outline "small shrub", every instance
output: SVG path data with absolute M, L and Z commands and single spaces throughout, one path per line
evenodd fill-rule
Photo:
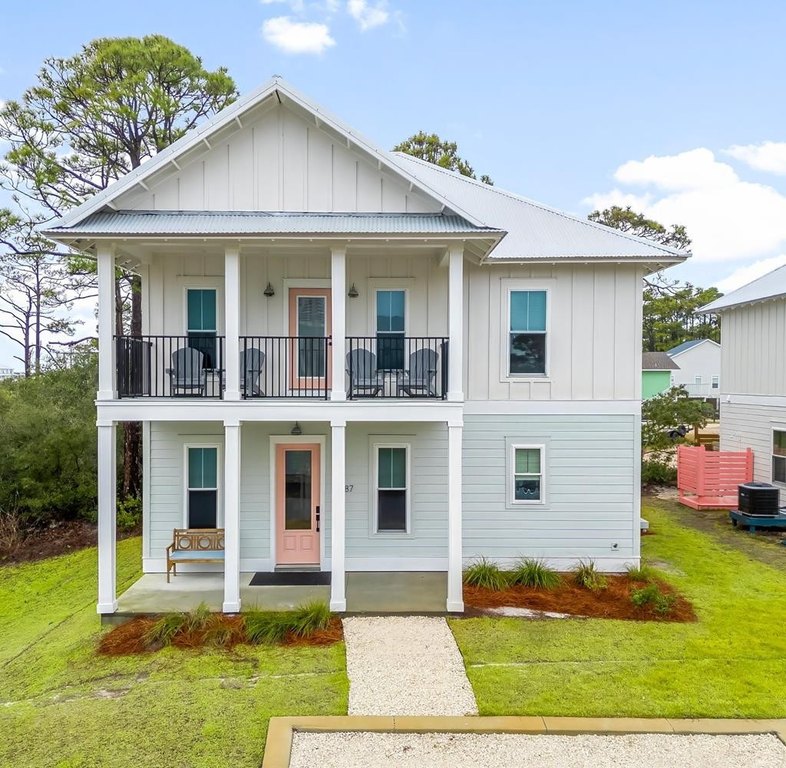
M 516 565 L 510 576 L 510 583 L 512 584 L 540 589 L 553 589 L 559 586 L 561 582 L 561 577 L 557 572 L 549 568 L 542 560 L 536 559 L 526 558 L 519 561 Z
M 329 607 L 326 603 L 319 601 L 314 601 L 296 608 L 291 617 L 291 623 L 290 630 L 296 637 L 308 637 L 312 635 L 316 632 L 327 628 L 331 619 L 331 613 Z
M 494 563 L 482 557 L 465 569 L 463 579 L 465 584 L 497 591 L 503 590 L 507 586 L 508 582 L 506 574 Z
M 28 532 L 16 509 L 4 509 L 0 508 L 0 551 L 12 553 L 18 549 L 23 544 L 27 537 Z
M 675 595 L 663 593 L 657 584 L 650 584 L 639 589 L 635 589 L 631 591 L 630 599 L 633 604 L 638 607 L 642 607 L 646 605 L 651 605 L 656 612 L 662 615 L 668 614 L 672 609 L 676 601 Z
M 144 640 L 145 644 L 149 646 L 167 646 L 171 645 L 176 634 L 182 630 L 187 620 L 187 614 L 183 613 L 172 613 L 160 617 L 150 628 L 145 635 Z
M 649 583 L 655 581 L 658 575 L 656 570 L 650 566 L 643 564 L 638 565 L 631 565 L 626 569 L 628 580 L 635 582 L 644 582 Z
M 641 481 L 642 485 L 658 485 L 675 486 L 677 479 L 677 469 L 664 461 L 654 459 L 652 460 L 643 460 L 641 468 Z
M 205 630 L 210 622 L 211 612 L 206 604 L 202 601 L 196 608 L 184 615 L 183 631 L 188 634 Z
M 574 581 L 580 586 L 592 591 L 599 591 L 607 588 L 607 580 L 606 576 L 599 572 L 596 567 L 595 562 L 591 559 L 586 561 L 581 560 L 574 572 Z
M 232 627 L 220 621 L 214 621 L 204 631 L 203 641 L 205 645 L 223 648 L 229 645 L 233 637 L 233 632 Z
M 118 503 L 116 516 L 117 520 L 117 526 L 119 530 L 129 532 L 138 528 L 142 521 L 142 503 L 141 499 L 134 497 L 129 497 Z

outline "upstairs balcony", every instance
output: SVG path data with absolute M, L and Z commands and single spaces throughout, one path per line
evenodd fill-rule
M 199 334 L 185 335 L 148 335 L 115 337 L 117 374 L 116 389 L 119 398 L 178 398 L 223 399 L 226 391 L 228 350 L 225 336 Z M 343 377 L 343 390 L 347 400 L 390 399 L 413 399 L 446 400 L 448 390 L 448 337 L 411 337 L 398 334 L 345 338 L 345 369 L 338 373 L 338 387 Z M 238 363 L 240 398 L 246 400 L 291 399 L 329 399 L 335 389 L 332 356 L 332 338 L 327 336 L 239 336 Z

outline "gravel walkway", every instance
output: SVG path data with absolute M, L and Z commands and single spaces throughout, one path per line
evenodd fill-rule
M 409 617 L 353 617 L 343 619 L 347 658 L 347 669 L 350 682 L 349 715 L 477 715 L 477 705 L 463 665 L 463 660 L 445 618 Z
M 786 764 L 786 746 L 774 735 L 727 736 L 723 735 L 579 735 L 573 736 L 501 734 L 480 734 L 324 733 L 294 733 L 290 768 L 469 768 L 595 768 L 600 765 L 618 768 L 674 768 L 678 766 L 700 766 L 706 768 L 783 768 Z

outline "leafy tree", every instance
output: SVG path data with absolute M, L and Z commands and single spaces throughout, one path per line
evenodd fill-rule
M 422 130 L 394 146 L 393 150 L 414 156 L 446 169 L 458 171 L 462 175 L 473 179 L 477 178 L 473 168 L 469 163 L 459 156 L 456 142 L 444 141 L 436 134 L 426 134 Z M 484 183 L 493 185 L 493 181 L 489 176 L 484 174 L 479 179 Z
M 643 317 L 643 351 L 665 351 L 685 341 L 706 338 L 719 342 L 720 332 L 717 318 L 713 316 L 700 316 L 695 314 L 695 310 L 721 296 L 720 292 L 714 288 L 705 289 L 677 281 L 670 281 L 660 272 L 653 277 L 645 279 Z M 634 211 L 629 207 L 612 206 L 602 211 L 596 210 L 588 215 L 589 220 L 680 250 L 688 250 L 691 242 L 684 225 L 673 225 L 669 228 Z
M 3 186 L 17 197 L 29 197 L 51 215 L 60 215 L 67 209 L 78 204 L 170 145 L 204 118 L 230 104 L 237 96 L 236 86 L 224 67 L 211 72 L 188 49 L 159 34 L 140 38 L 101 38 L 86 44 L 78 55 L 67 58 L 48 57 L 37 76 L 37 84 L 27 90 L 20 101 L 9 101 L 0 112 L 0 139 L 12 145 L 0 170 L 4 179 Z M 138 495 L 141 489 L 141 428 L 137 423 L 126 425 L 123 494 Z M 141 334 L 141 285 L 137 275 L 125 274 L 131 298 L 130 333 Z
M 680 438 L 674 438 L 674 430 L 682 426 L 689 428 L 705 426 L 715 411 L 711 405 L 700 400 L 690 398 L 684 386 L 672 388 L 642 402 L 642 449 L 651 452 L 662 452 L 672 447 Z

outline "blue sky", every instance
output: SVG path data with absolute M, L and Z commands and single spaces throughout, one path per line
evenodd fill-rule
M 697 0 L 645 2 L 556 0 L 387 0 L 225 0 L 221 3 L 192 0 L 135 0 L 132 5 L 95 0 L 37 0 L 34 4 L 5 0 L 3 11 L 3 45 L 0 49 L 0 101 L 17 97 L 30 85 L 45 56 L 70 56 L 93 37 L 163 33 L 200 55 L 209 68 L 225 65 L 243 93 L 278 73 L 384 148 L 423 128 L 453 140 L 478 173 L 489 173 L 497 185 L 582 216 L 595 206 L 625 201 L 666 223 L 685 223 L 694 241 L 694 259 L 671 272 L 673 276 L 728 290 L 786 262 L 786 52 L 786 2 Z

